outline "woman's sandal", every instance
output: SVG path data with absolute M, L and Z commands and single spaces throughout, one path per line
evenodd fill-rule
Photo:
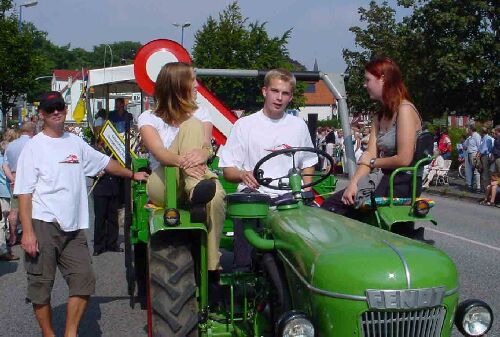
M 206 214 L 206 204 L 212 200 L 215 195 L 216 191 L 216 184 L 214 179 L 206 179 L 200 181 L 194 188 L 192 194 L 190 202 L 191 203 L 190 212 L 191 222 L 200 222 L 205 223 L 207 215 Z

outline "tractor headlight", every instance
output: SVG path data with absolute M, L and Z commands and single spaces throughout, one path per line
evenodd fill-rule
M 290 311 L 283 314 L 280 318 L 276 324 L 276 336 L 285 337 L 314 337 L 315 333 L 314 326 L 308 318 L 305 313 L 297 311 Z
M 164 211 L 164 223 L 165 225 L 170 227 L 177 226 L 180 224 L 180 214 L 178 210 L 174 208 L 169 208 Z
M 430 205 L 427 201 L 423 200 L 418 200 L 414 203 L 413 210 L 414 214 L 418 217 L 424 217 L 428 214 L 430 209 Z
M 467 300 L 459 304 L 455 318 L 455 323 L 460 332 L 466 336 L 482 336 L 490 330 L 493 322 L 493 314 L 491 308 L 485 302 L 478 300 Z

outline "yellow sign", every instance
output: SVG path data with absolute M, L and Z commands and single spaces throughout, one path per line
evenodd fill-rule
M 118 161 L 119 161 L 122 166 L 125 166 L 125 142 L 124 138 L 120 135 L 116 129 L 108 119 L 104 124 L 101 130 L 100 135 L 101 139 L 102 139 Z M 129 149 L 131 157 L 138 158 L 136 154 L 131 150 Z

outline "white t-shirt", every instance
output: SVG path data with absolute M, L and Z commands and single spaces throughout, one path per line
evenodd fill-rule
M 314 147 L 306 124 L 302 119 L 288 114 L 277 120 L 268 118 L 261 110 L 253 114 L 239 119 L 234 125 L 225 145 L 219 149 L 219 167 L 233 167 L 248 171 L 252 171 L 260 159 L 274 151 L 290 147 Z M 261 167 L 264 172 L 264 177 L 276 178 L 286 176 L 293 166 L 292 158 L 285 155 L 280 155 L 269 160 Z M 313 166 L 318 162 L 317 155 L 310 152 L 298 152 L 295 156 L 295 163 L 298 168 L 305 168 Z M 274 190 L 261 186 L 258 191 L 272 195 L 290 192 Z M 246 186 L 240 183 L 238 190 L 243 190 Z M 273 185 L 277 185 L 277 181 L 273 181 Z
M 179 128 L 170 125 L 166 123 L 151 110 L 145 110 L 138 118 L 138 125 L 139 131 L 143 126 L 148 125 L 153 127 L 156 129 L 165 148 L 169 148 L 171 145 L 175 137 L 179 133 Z M 194 116 L 198 119 L 203 122 L 211 122 L 209 112 L 205 109 L 200 108 L 195 111 Z M 158 160 L 150 153 L 150 166 L 152 170 L 154 170 L 161 165 Z
M 89 213 L 86 180 L 85 176 L 94 176 L 108 165 L 110 158 L 95 150 L 76 135 L 66 132 L 62 137 L 54 138 L 47 136 L 41 132 L 28 141 L 19 158 L 14 191 L 14 195 L 25 194 L 32 194 L 32 218 L 48 222 L 57 221 L 63 231 L 71 231 L 88 228 L 89 220 Z

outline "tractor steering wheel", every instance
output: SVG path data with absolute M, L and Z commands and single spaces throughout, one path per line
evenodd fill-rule
M 278 150 L 271 153 L 262 158 L 256 165 L 253 171 L 253 175 L 259 184 L 268 188 L 276 190 L 291 190 L 290 185 L 281 183 L 281 179 L 290 177 L 294 173 L 300 174 L 302 177 L 307 176 L 316 176 L 320 178 L 310 183 L 301 185 L 301 189 L 302 189 L 314 186 L 320 183 L 324 180 L 328 178 L 333 171 L 334 165 L 334 160 L 329 154 L 324 151 L 318 149 L 306 147 L 293 147 L 289 148 Z M 300 173 L 300 171 L 295 165 L 295 154 L 298 152 L 309 152 L 314 153 L 323 157 L 329 162 L 330 170 L 327 171 L 320 174 L 306 174 Z M 262 165 L 270 159 L 280 155 L 292 155 L 293 166 L 288 175 L 282 177 L 274 178 L 264 177 L 264 172 L 261 168 Z M 270 185 L 274 180 L 279 180 L 278 186 Z

